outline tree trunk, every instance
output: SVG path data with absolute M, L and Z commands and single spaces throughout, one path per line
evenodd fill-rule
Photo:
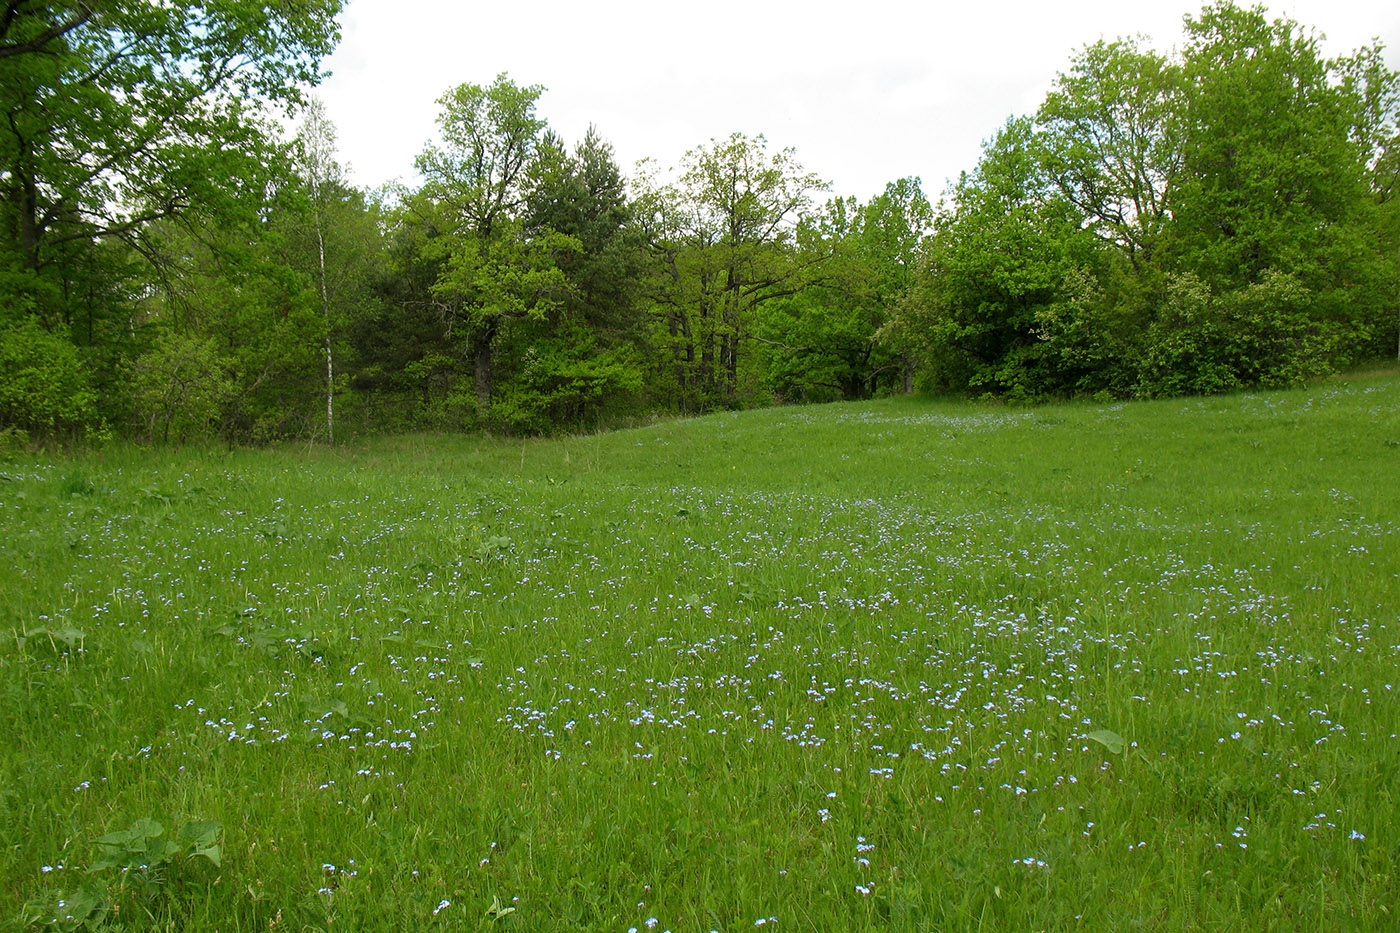
M 497 324 L 493 322 L 478 329 L 473 351 L 475 387 L 480 417 L 484 419 L 490 412 L 492 388 L 492 360 L 494 339 L 497 331 Z
M 316 232 L 318 249 L 320 293 L 325 330 L 324 347 L 326 366 L 326 410 L 327 444 L 333 443 L 333 398 L 334 376 L 331 332 L 330 307 L 328 298 L 325 253 L 322 218 L 318 210 L 316 218 Z
M 26 267 L 30 271 L 39 269 L 39 244 L 41 232 L 38 220 L 38 200 L 37 187 L 32 178 L 26 176 L 19 178 L 17 184 L 20 190 L 19 221 L 20 244 Z

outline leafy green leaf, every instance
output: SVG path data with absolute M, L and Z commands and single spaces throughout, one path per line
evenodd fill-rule
M 1103 745 L 1112 754 L 1121 754 L 1126 746 L 1124 738 L 1112 730 L 1100 729 L 1086 735 L 1085 738 Z
M 181 827 L 178 834 L 180 841 L 191 847 L 207 847 L 215 844 L 222 832 L 222 826 L 216 822 L 204 821 L 192 821 Z

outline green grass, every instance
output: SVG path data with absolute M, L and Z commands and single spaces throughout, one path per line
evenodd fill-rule
M 0 923 L 25 930 L 83 889 L 126 929 L 228 930 L 375 929 L 665 930 L 1034 929 L 1393 930 L 1400 924 L 1400 382 L 1392 370 L 1291 392 L 1134 404 L 1004 408 L 913 399 L 727 414 L 595 437 L 529 442 L 431 436 L 392 438 L 351 450 L 156 451 L 119 447 L 75 458 L 12 458 L 0 468 Z M 180 854 L 155 867 L 86 871 L 113 850 L 97 839 L 141 820 L 221 825 L 219 861 Z

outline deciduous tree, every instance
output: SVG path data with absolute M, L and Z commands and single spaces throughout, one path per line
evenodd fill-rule
M 740 366 L 743 344 L 752 334 L 754 310 L 764 303 L 800 292 L 825 254 L 805 254 L 795 249 L 797 229 L 811 212 L 813 195 L 825 189 L 825 182 L 802 168 L 791 148 L 770 153 L 766 139 L 738 134 L 694 149 L 683 158 L 677 180 L 666 186 L 647 180 L 643 194 L 655 267 L 651 296 L 661 325 L 660 342 L 668 352 L 683 411 L 736 404 L 740 399 Z
M 299 0 L 290 3 L 250 4 L 237 0 L 167 3 L 102 0 L 44 3 L 16 0 L 0 15 L 0 138 L 0 202 L 10 247 L 29 271 L 41 272 L 59 259 L 62 244 L 106 236 L 134 237 L 151 221 L 195 209 L 256 210 L 270 138 L 263 107 L 299 103 L 304 88 L 319 81 L 319 61 L 336 42 L 339 0 Z
M 418 167 L 427 180 L 417 197 L 423 222 L 438 226 L 424 244 L 440 267 L 432 292 L 442 300 L 448 327 L 464 333 L 474 373 L 477 402 L 483 418 L 490 412 L 496 339 L 511 320 L 543 315 L 563 301 L 570 285 L 552 258 L 577 242 L 553 231 L 530 232 L 521 218 L 526 189 L 526 171 L 536 153 L 545 122 L 536 116 L 535 108 L 542 86 L 518 86 L 502 73 L 490 87 L 464 83 L 439 99 L 441 145 L 430 145 L 418 159 Z
M 271 112 L 300 102 L 304 89 L 320 80 L 319 60 L 334 46 L 340 0 L 296 0 L 264 5 L 231 0 L 156 3 L 143 0 L 12 0 L 0 12 L 0 303 L 35 319 L 59 340 L 78 339 L 93 348 L 83 358 L 96 380 L 109 389 L 129 347 L 135 305 L 162 270 L 137 270 L 133 259 L 160 260 L 149 234 L 157 224 L 180 219 L 232 229 L 256 222 L 283 160 Z

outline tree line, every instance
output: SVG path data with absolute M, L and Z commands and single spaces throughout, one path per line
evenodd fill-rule
M 419 184 L 369 192 L 348 184 L 337 162 L 334 127 L 308 92 L 335 40 L 339 0 L 255 6 L 231 0 L 153 5 L 122 0 L 52 3 L 16 0 L 0 19 L 0 366 L 0 431 L 31 436 L 125 434 L 159 442 L 218 436 L 238 443 L 424 428 L 536 433 L 593 429 L 643 416 L 931 390 L 1013 398 L 1162 396 L 1294 384 L 1395 351 L 1400 337 L 1400 86 L 1375 46 L 1327 60 L 1313 31 L 1265 12 L 1217 2 L 1186 21 L 1183 45 L 1168 55 L 1127 39 L 1097 42 L 1078 52 L 1035 114 L 1010 118 L 935 207 L 912 176 L 865 200 L 830 197 L 828 185 L 762 136 L 736 134 L 697 146 L 672 167 L 645 161 L 627 178 L 597 130 L 567 142 L 536 113 L 543 89 L 500 76 L 490 85 L 462 84 L 439 98 L 438 134 L 415 161 Z M 290 140 L 273 118 L 284 107 L 300 115 Z

